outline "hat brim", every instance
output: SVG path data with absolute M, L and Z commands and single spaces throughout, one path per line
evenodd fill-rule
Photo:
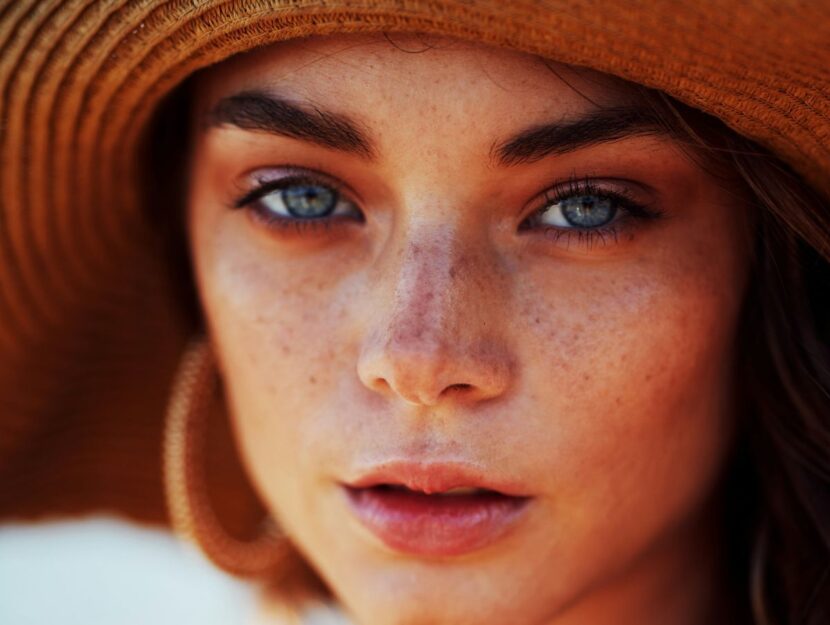
M 775 152 L 821 192 L 830 197 L 830 55 L 826 1 L 800 5 L 797 12 L 767 2 L 727 12 L 714 0 L 693 3 L 668 0 L 629 3 L 577 1 L 422 0 L 130 2 L 109 0 L 65 1 L 19 0 L 0 7 L 0 117 L 2 121 L 0 190 L 0 515 L 16 517 L 109 508 L 152 522 L 164 520 L 160 467 L 161 422 L 172 373 L 192 327 L 176 305 L 175 288 L 158 235 L 142 206 L 137 147 L 159 102 L 190 73 L 238 52 L 286 39 L 334 33 L 428 32 L 502 46 L 601 71 L 657 89 L 719 118 L 735 130 Z

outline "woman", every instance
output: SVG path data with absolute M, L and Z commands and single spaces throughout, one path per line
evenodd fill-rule
M 166 402 L 165 487 L 173 523 L 224 568 L 273 582 L 273 606 L 302 614 L 313 599 L 326 596 L 355 623 L 820 623 L 827 619 L 827 488 L 827 296 L 830 232 L 827 94 L 820 33 L 775 47 L 797 25 L 822 23 L 812 14 L 758 8 L 700 23 L 698 9 L 655 5 L 631 15 L 610 7 L 599 17 L 586 6 L 505 6 L 485 2 L 398 6 L 389 2 L 305 7 L 218 5 L 178 15 L 173 9 L 107 11 L 94 2 L 75 21 L 98 19 L 98 32 L 69 27 L 52 52 L 11 68 L 5 146 L 20 145 L 22 157 L 3 178 L 9 194 L 8 299 L 8 383 L 37 368 L 43 390 L 19 400 L 8 472 L 13 478 L 5 509 L 16 516 L 114 506 L 146 520 L 157 515 L 158 491 L 141 483 L 159 462 L 146 445 L 161 442 L 161 406 Z M 89 429 L 62 447 L 45 415 L 59 406 Z M 107 475 L 78 490 L 91 473 L 81 459 Z M 15 98 L 18 84 L 32 85 L 32 97 Z M 85 51 L 67 64 L 61 46 Z M 36 174 L 48 171 L 57 182 L 45 189 Z M 151 125 L 150 106 L 170 94 Z M 63 346 L 51 353 L 31 349 L 45 342 Z M 728 54 L 716 41 L 728 24 Z

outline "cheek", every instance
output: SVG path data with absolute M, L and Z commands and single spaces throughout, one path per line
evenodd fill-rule
M 349 310 L 347 303 L 353 301 L 348 280 L 335 280 L 330 272 L 299 271 L 290 258 L 279 258 L 264 252 L 242 215 L 220 228 L 210 228 L 210 242 L 200 244 L 195 258 L 201 296 L 214 347 L 224 370 L 223 377 L 228 403 L 249 475 L 272 510 L 281 510 L 302 500 L 298 482 L 291 476 L 312 474 L 316 467 L 305 467 L 312 459 L 307 452 L 317 440 L 332 438 L 324 431 L 325 425 L 314 417 L 331 411 L 329 399 L 337 382 L 336 372 L 354 369 L 354 362 L 347 362 L 343 355 L 348 343 L 341 330 Z M 347 259 L 331 259 L 338 267 L 349 267 Z M 325 459 L 316 457 L 312 460 L 318 464 Z M 326 261 L 314 266 L 329 266 Z
M 641 264 L 633 263 L 618 271 L 562 272 L 554 278 L 541 273 L 524 282 L 533 288 L 523 297 L 520 345 L 526 345 L 525 408 L 518 412 L 532 416 L 521 442 L 528 456 L 544 470 L 528 466 L 548 488 L 563 535 L 585 555 L 597 547 L 596 535 L 603 535 L 601 558 L 605 559 L 617 549 L 633 553 L 660 532 L 688 517 L 710 490 L 730 444 L 732 427 L 731 396 L 732 343 L 739 309 L 741 270 L 729 259 L 712 260 L 719 271 L 700 263 L 694 253 L 685 267 L 661 257 Z M 592 558 L 576 559 L 585 565 Z

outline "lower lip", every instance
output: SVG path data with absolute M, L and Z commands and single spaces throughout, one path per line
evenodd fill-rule
M 388 547 L 398 552 L 423 556 L 457 556 L 478 550 L 495 542 L 517 523 L 529 501 L 528 497 L 515 497 L 493 494 L 476 494 L 451 496 L 429 495 L 400 490 L 377 488 L 347 488 L 348 497 L 353 511 L 359 520 Z

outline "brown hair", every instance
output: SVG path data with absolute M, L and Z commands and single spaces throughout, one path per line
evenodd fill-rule
M 728 566 L 741 616 L 757 625 L 816 625 L 830 620 L 830 410 L 830 203 L 772 153 L 728 128 L 724 123 L 659 91 L 624 82 L 624 89 L 635 97 L 686 150 L 688 154 L 741 202 L 748 202 L 754 215 L 754 244 L 752 269 L 738 336 L 738 403 L 739 435 L 724 482 L 723 492 Z M 152 195 L 147 204 L 156 223 L 166 224 L 173 263 L 182 273 L 183 306 L 190 310 L 195 324 L 200 323 L 197 299 L 186 259 L 181 209 L 184 201 L 182 167 L 187 143 L 182 133 L 189 125 L 189 88 L 186 82 L 160 108 L 148 146 Z M 299 567 L 304 583 L 315 583 L 306 568 Z
M 748 202 L 754 215 L 754 244 L 751 275 L 738 335 L 738 400 L 739 438 L 726 482 L 727 546 L 735 583 L 744 587 L 753 620 L 757 625 L 790 624 L 816 625 L 830 622 L 830 407 L 830 200 L 821 196 L 778 158 L 752 141 L 732 131 L 718 119 L 683 104 L 661 92 L 634 85 L 633 89 L 672 135 L 686 147 L 688 154 L 739 198 Z

